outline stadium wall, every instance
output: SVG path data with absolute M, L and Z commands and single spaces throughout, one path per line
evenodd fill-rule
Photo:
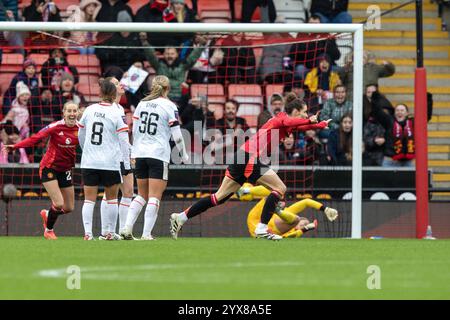
M 399 201 L 364 201 L 362 218 L 363 224 L 363 237 L 378 236 L 397 238 L 415 238 L 415 202 Z M 230 201 L 230 202 L 207 213 L 196 217 L 183 227 L 181 236 L 204 237 L 248 237 L 246 218 L 249 211 L 257 202 L 248 202 Z M 42 222 L 36 208 L 44 208 L 48 206 L 48 200 L 29 200 L 28 205 L 24 206 L 17 201 L 11 201 L 9 207 L 9 216 L 6 215 L 6 205 L 2 200 L 0 204 L 0 235 L 21 236 L 42 236 Z M 351 222 L 350 201 L 332 201 L 324 204 L 337 208 L 340 213 L 339 220 L 334 223 L 328 222 L 323 214 L 318 214 L 310 209 L 301 214 L 311 219 L 315 216 L 319 221 L 319 229 L 304 236 L 311 237 L 350 237 L 351 231 Z M 430 223 L 433 229 L 433 235 L 438 238 L 450 238 L 450 202 L 430 202 Z M 74 213 L 59 218 L 56 228 L 58 236 L 83 236 L 83 227 L 81 213 L 82 201 L 76 200 Z M 154 233 L 155 236 L 169 236 L 169 215 L 173 212 L 177 212 L 191 204 L 188 200 L 178 201 L 163 201 L 159 214 Z M 94 212 L 94 233 L 98 236 L 100 225 L 99 201 Z M 142 212 L 135 226 L 135 235 L 140 236 L 143 224 L 143 214 Z

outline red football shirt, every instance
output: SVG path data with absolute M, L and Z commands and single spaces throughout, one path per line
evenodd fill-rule
M 14 149 L 30 147 L 33 146 L 45 138 L 50 137 L 46 152 L 40 163 L 40 168 L 50 168 L 60 172 L 64 172 L 70 170 L 75 166 L 76 152 L 76 148 L 78 144 L 78 128 L 76 125 L 72 127 L 67 126 L 64 120 L 60 120 L 52 123 L 47 126 L 34 135 L 14 145 Z
M 269 150 L 268 154 L 271 154 L 272 138 L 274 130 L 278 130 L 278 139 L 275 139 L 277 143 L 276 147 L 278 148 L 279 142 L 287 136 L 289 136 L 291 132 L 295 130 L 304 131 L 318 129 L 322 129 L 326 127 L 327 123 L 323 121 L 315 124 L 311 124 L 310 120 L 306 119 L 290 117 L 284 112 L 280 112 L 272 118 L 258 130 L 258 132 L 249 139 L 240 149 L 254 156 L 260 156 L 264 150 Z

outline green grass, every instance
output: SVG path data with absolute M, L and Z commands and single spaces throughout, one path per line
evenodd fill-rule
M 450 299 L 450 240 L 429 241 L 413 240 L 288 239 L 278 242 L 241 238 L 181 238 L 177 242 L 163 237 L 155 241 L 86 242 L 79 238 L 61 238 L 57 241 L 47 241 L 40 238 L 26 237 L 0 237 L 0 299 L 326 299 Z M 81 266 L 81 290 L 68 290 L 66 268 L 71 265 Z M 366 270 L 372 264 L 381 268 L 381 290 L 369 290 L 366 285 L 369 275 Z

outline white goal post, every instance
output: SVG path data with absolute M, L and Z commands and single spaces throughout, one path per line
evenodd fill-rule
M 289 33 L 315 33 L 352 33 L 353 39 L 353 137 L 360 137 L 353 140 L 352 175 L 352 221 L 351 238 L 361 239 L 362 229 L 362 148 L 363 126 L 363 108 L 362 104 L 363 92 L 363 24 L 276 24 L 254 23 L 243 24 L 235 23 L 105 23 L 101 22 L 91 23 L 51 22 L 0 22 L 0 31 L 84 31 L 117 32 L 125 31 L 132 32 L 198 32 L 202 33 L 213 32 L 224 32 L 228 33 L 237 32 Z

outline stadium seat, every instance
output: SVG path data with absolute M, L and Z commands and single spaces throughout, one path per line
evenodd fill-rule
M 229 23 L 231 20 L 231 15 L 229 11 L 209 10 L 203 10 L 200 17 L 201 21 L 205 23 Z
M 0 93 L 3 95 L 7 89 L 8 89 L 12 79 L 16 74 L 17 73 L 1 73 L 0 80 Z
M 79 79 L 79 83 L 86 83 L 90 85 L 91 86 L 96 86 L 98 85 L 98 81 L 99 77 L 97 75 L 87 74 L 81 74 Z
M 28 191 L 30 192 L 25 192 L 23 195 L 23 197 L 27 197 L 38 198 L 39 196 L 36 192 Z
M 256 128 L 257 126 L 258 121 L 258 117 L 254 115 L 241 115 L 240 117 L 244 118 L 246 120 L 247 124 L 250 128 Z
M 208 11 L 230 11 L 229 2 L 224 0 L 220 1 L 214 0 L 199 0 L 197 4 L 197 7 L 198 13 L 201 17 L 201 15 L 204 10 Z
M 18 65 L 22 66 L 23 64 L 24 59 L 22 54 L 18 53 L 4 53 L 2 57 L 2 65 Z
M 78 68 L 80 66 L 86 67 L 87 66 L 100 66 L 100 62 L 95 54 L 88 54 L 86 55 L 68 55 L 67 59 L 69 64 Z
M 263 97 L 260 95 L 242 95 L 244 96 L 238 95 L 236 95 L 232 97 L 232 99 L 237 101 L 240 104 L 248 103 L 253 104 L 258 104 L 262 106 L 264 104 Z
M 87 82 L 82 82 L 80 81 L 77 86 L 77 90 L 84 95 L 85 99 L 90 102 L 97 101 L 98 101 L 100 93 L 100 89 L 98 85 L 92 86 L 93 85 Z
M 29 58 L 30 58 L 39 66 L 41 66 L 48 60 L 49 56 L 48 54 L 44 53 L 32 53 L 34 54 L 30 54 Z
M 230 84 L 228 87 L 228 96 L 229 98 L 233 98 L 235 96 L 262 96 L 262 91 L 260 86 L 256 84 Z
M 214 95 L 215 96 L 225 96 L 224 89 L 222 85 L 220 84 L 192 84 L 190 89 L 191 95 L 191 97 L 195 97 L 203 95 L 204 96 Z

